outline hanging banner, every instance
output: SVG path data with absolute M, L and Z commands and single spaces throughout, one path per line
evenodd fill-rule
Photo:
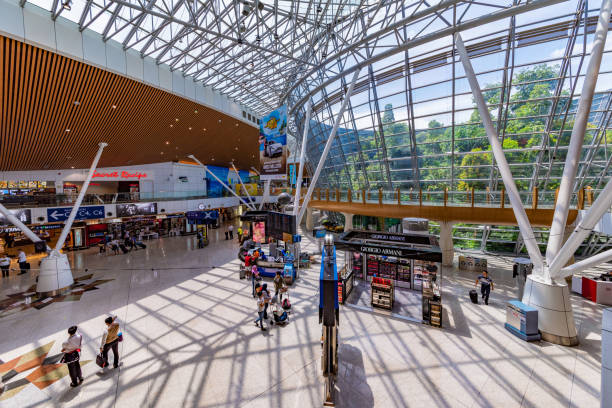
M 16 209 L 14 210 L 9 210 L 12 214 L 18 218 L 22 223 L 27 224 L 32 224 L 31 211 L 30 209 Z M 0 214 L 0 225 L 12 225 L 4 215 Z
M 261 168 L 261 180 L 273 179 L 286 180 L 287 146 L 287 136 L 286 132 L 287 126 L 287 107 L 283 105 L 262 118 L 260 124 L 259 148 Z

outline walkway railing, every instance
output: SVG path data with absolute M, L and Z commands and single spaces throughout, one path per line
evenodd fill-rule
M 480 190 L 475 189 L 451 191 L 447 189 L 434 191 L 428 190 L 385 190 L 381 188 L 377 190 L 364 190 L 314 189 L 312 200 L 321 201 L 370 204 L 388 204 L 430 206 L 480 207 L 497 208 L 510 208 L 510 202 L 504 188 L 498 191 Z M 546 209 L 554 208 L 557 196 L 557 191 L 540 191 L 535 187 L 533 190 L 520 192 L 522 201 L 527 209 Z M 586 187 L 572 196 L 571 207 L 575 209 L 583 209 L 588 207 L 593 203 L 595 196 L 595 190 Z

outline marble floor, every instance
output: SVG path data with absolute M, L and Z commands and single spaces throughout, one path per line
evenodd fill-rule
M 150 241 L 147 249 L 123 255 L 101 255 L 94 249 L 70 253 L 74 276 L 83 278 L 71 297 L 46 302 L 44 308 L 15 306 L 9 313 L 0 314 L 0 371 L 7 388 L 0 398 L 1 407 L 321 407 L 323 382 L 320 374 L 321 330 L 318 320 L 318 263 L 303 272 L 289 292 L 293 307 L 288 325 L 261 332 L 254 324 L 256 309 L 248 281 L 238 279 L 237 243 L 222 240 L 222 230 L 213 230 L 210 246 L 197 250 L 194 237 L 176 237 Z M 515 294 L 510 261 L 497 256 L 489 262 L 496 285 L 489 306 L 471 304 L 467 293 L 474 283 L 475 274 L 451 269 L 443 271 L 444 328 L 438 329 L 345 306 L 340 311 L 340 367 L 337 403 L 341 407 L 599 407 L 602 308 L 574 295 L 572 299 L 580 340 L 579 347 L 569 348 L 543 342 L 523 343 L 504 329 L 504 302 Z M 94 363 L 106 314 L 117 314 L 125 340 L 120 345 L 121 367 L 102 372 Z M 65 366 L 57 364 L 67 327 L 77 324 L 84 338 L 82 357 L 84 384 L 71 390 Z M 35 280 L 31 275 L 12 276 L 0 282 L 0 303 L 12 294 L 27 292 Z M 302 247 L 313 252 L 316 246 L 306 234 Z

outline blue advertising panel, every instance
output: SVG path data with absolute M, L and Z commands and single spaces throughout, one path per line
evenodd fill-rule
M 98 219 L 105 218 L 105 210 L 104 206 L 87 206 L 85 207 L 81 207 L 79 208 L 75 219 L 77 220 Z M 47 208 L 47 218 L 48 222 L 59 222 L 67 220 L 73 207 L 62 207 L 60 208 Z
M 261 180 L 272 179 L 286 179 L 287 149 L 287 137 L 286 133 L 287 125 L 287 109 L 285 104 L 268 114 L 261 119 L 260 125 L 259 148 L 261 167 Z

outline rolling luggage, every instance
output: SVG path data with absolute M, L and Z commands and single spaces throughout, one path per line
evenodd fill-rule
M 469 295 L 472 302 L 472 303 L 477 304 L 478 304 L 478 294 L 476 290 L 470 290 Z
M 239 270 L 239 277 L 240 279 L 244 279 L 246 275 L 246 271 L 245 267 L 241 266 Z
M 121 244 L 119 246 L 123 253 L 125 254 L 129 252 L 129 251 L 125 245 Z
M 146 249 L 146 244 L 145 244 L 141 242 L 137 242 L 136 245 L 138 247 L 143 248 L 141 249 Z

